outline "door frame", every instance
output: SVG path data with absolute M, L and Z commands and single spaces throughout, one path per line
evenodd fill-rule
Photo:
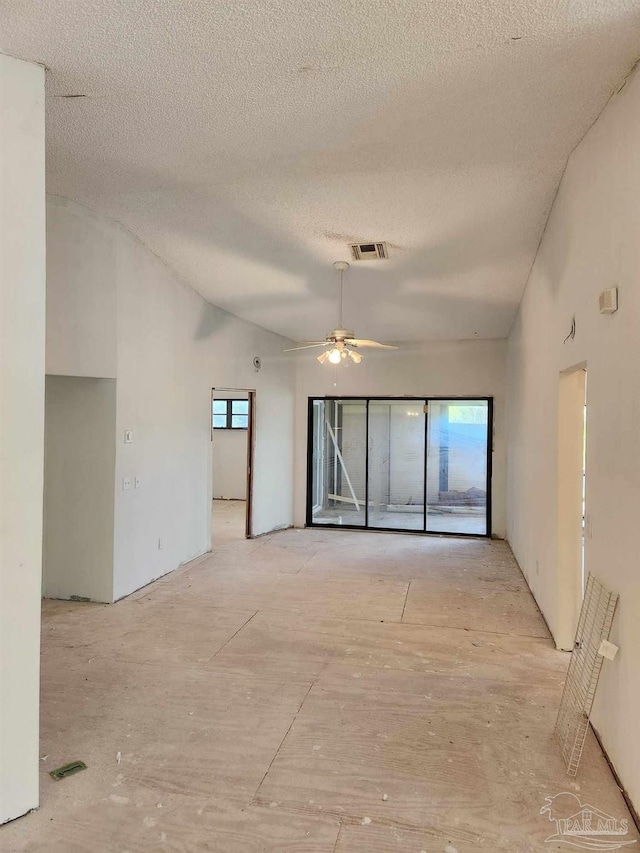
M 325 449 L 323 442 L 321 451 L 322 455 L 320 458 L 320 465 L 316 467 L 315 475 L 316 491 L 324 492 L 324 453 Z M 322 504 L 317 504 L 313 501 L 316 495 L 312 494 L 311 499 L 312 506 L 311 508 L 312 518 L 317 510 L 321 509 Z M 318 436 L 315 433 L 312 439 L 312 450 L 316 445 L 315 439 L 318 438 L 322 439 L 324 435 Z M 312 420 L 315 416 L 315 404 L 319 401 L 313 400 L 311 414 Z M 312 485 L 314 482 L 313 474 L 309 481 Z M 318 481 L 320 485 L 319 490 L 317 487 Z M 313 472 L 313 458 L 311 463 Z M 312 423 L 312 430 L 314 429 L 314 425 Z
M 307 418 L 307 472 L 306 495 L 306 526 L 315 528 L 344 529 L 359 531 L 473 538 L 492 538 L 492 472 L 494 433 L 494 398 L 490 396 L 466 395 L 411 395 L 317 395 L 308 397 Z M 466 533 L 455 533 L 424 530 L 400 530 L 396 528 L 368 527 L 368 477 L 369 443 L 368 439 L 369 423 L 369 401 L 386 401 L 384 400 L 418 403 L 428 406 L 431 401 L 481 401 L 487 403 L 487 444 L 486 487 L 487 500 L 486 507 L 486 534 Z M 366 403 L 365 497 L 365 526 L 357 525 L 343 525 L 326 523 L 318 524 L 313 522 L 312 490 L 313 480 L 313 409 L 314 401 L 342 401 L 362 401 Z M 424 416 L 425 426 L 425 469 L 424 486 L 425 496 L 424 505 L 425 529 L 427 510 L 426 494 L 427 486 L 427 475 L 426 444 L 429 415 L 428 411 Z
M 253 538 L 254 468 L 256 432 L 256 389 L 233 388 L 218 386 L 212 387 L 209 406 L 210 436 L 210 442 L 214 440 L 214 429 L 212 419 L 212 406 L 216 391 L 228 393 L 233 392 L 247 393 L 248 402 L 247 455 L 246 492 L 245 538 L 249 539 Z

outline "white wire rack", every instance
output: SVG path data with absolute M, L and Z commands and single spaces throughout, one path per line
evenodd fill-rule
M 560 743 L 562 756 L 569 776 L 576 776 L 585 742 L 591 713 L 603 660 L 600 650 L 602 641 L 608 639 L 619 596 L 607 590 L 593 575 L 589 574 L 577 628 L 576 635 L 555 729 L 555 733 Z

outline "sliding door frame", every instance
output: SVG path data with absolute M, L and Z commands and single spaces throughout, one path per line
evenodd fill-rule
M 306 514 L 306 526 L 315 528 L 344 529 L 360 531 L 474 538 L 492 538 L 492 465 L 494 428 L 493 417 L 493 397 L 466 395 L 435 396 L 377 395 L 367 396 L 337 395 L 309 396 L 308 401 Z M 443 532 L 426 530 L 427 523 L 427 434 L 430 412 L 425 413 L 424 489 L 423 530 L 400 530 L 396 528 L 369 527 L 369 401 L 388 401 L 420 403 L 429 407 L 431 402 L 445 401 L 478 401 L 487 403 L 486 512 L 486 530 L 485 534 Z M 354 525 L 323 523 L 314 523 L 313 518 L 312 492 L 313 484 L 313 449 L 314 445 L 313 422 L 313 413 L 314 401 L 364 401 L 366 406 L 365 471 L 365 525 Z

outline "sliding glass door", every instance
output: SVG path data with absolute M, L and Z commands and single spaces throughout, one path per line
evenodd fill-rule
M 312 414 L 312 438 L 310 444 L 310 475 L 311 491 L 310 524 L 346 526 L 365 526 L 366 459 L 367 403 L 362 400 L 349 400 L 321 399 L 313 401 Z
M 489 400 L 430 400 L 428 408 L 426 468 L 427 485 L 426 530 L 432 532 L 483 535 L 490 533 L 487 520 L 488 500 L 488 456 Z
M 425 436 L 425 401 L 383 400 L 369 400 L 368 411 L 369 432 L 368 437 L 368 526 L 377 529 L 424 530 L 424 496 L 425 474 L 424 462 Z
M 490 465 L 489 444 L 492 408 L 490 399 L 393 398 L 311 398 L 309 404 L 308 494 L 307 524 L 469 535 L 490 535 Z

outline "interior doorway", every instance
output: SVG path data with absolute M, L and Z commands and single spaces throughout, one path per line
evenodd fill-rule
M 212 548 L 220 540 L 253 537 L 253 481 L 255 438 L 255 390 L 243 389 L 213 388 L 211 396 L 212 538 Z
M 557 533 L 558 627 L 556 643 L 559 648 L 571 650 L 584 594 L 586 549 L 590 531 L 587 510 L 587 473 L 586 469 L 587 423 L 587 376 L 586 365 L 582 364 L 560 374 L 559 381 L 558 421 L 557 492 Z
M 346 398 L 325 397 L 309 399 L 307 525 L 410 532 L 486 536 L 491 536 L 491 472 L 492 398 Z

